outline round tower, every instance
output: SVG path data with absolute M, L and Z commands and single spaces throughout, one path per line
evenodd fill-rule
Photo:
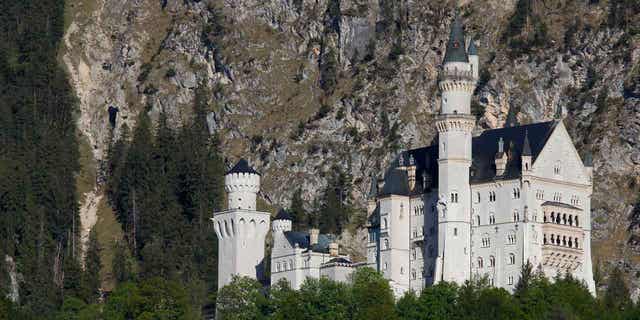
M 260 189 L 260 174 L 252 168 L 249 165 L 245 159 L 240 159 L 236 165 L 225 174 L 225 188 L 228 198 L 228 210 L 235 209 L 255 210 L 257 194 Z
M 438 131 L 439 150 L 438 165 L 438 191 L 439 195 L 438 208 L 438 255 L 436 269 L 437 281 L 451 281 L 462 283 L 470 278 L 471 254 L 471 201 L 469 175 L 469 169 L 472 162 L 472 132 L 475 126 L 475 118 L 471 113 L 470 106 L 477 79 L 474 72 L 474 63 L 477 55 L 470 60 L 469 52 L 465 49 L 465 35 L 457 13 L 452 25 L 441 72 L 439 76 L 439 85 L 442 95 L 442 109 L 436 120 L 436 127 Z M 471 50 L 476 47 L 472 43 Z
M 280 209 L 273 222 L 272 223 L 272 232 L 276 233 L 277 232 L 287 232 L 292 230 L 292 221 L 291 217 L 288 212 L 284 209 Z
M 225 176 L 225 188 L 228 199 L 228 210 L 214 213 L 212 221 L 218 240 L 218 284 L 220 288 L 230 283 L 235 275 L 245 276 L 260 280 L 265 279 L 265 271 L 264 250 L 266 236 L 269 230 L 270 214 L 266 212 L 256 211 L 256 200 L 260 185 L 260 174 L 248 165 L 247 160 L 241 159 Z

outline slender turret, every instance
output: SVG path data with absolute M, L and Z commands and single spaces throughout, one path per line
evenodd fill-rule
M 474 63 L 477 72 L 477 55 L 473 42 L 470 46 L 473 62 L 470 62 L 470 53 L 465 48 L 465 37 L 460 18 L 456 15 L 451 30 L 443 65 L 439 78 L 439 85 L 442 95 L 442 109 L 436 121 L 439 138 L 439 169 L 438 190 L 440 194 L 438 208 L 438 257 L 436 269 L 437 281 L 453 281 L 461 283 L 470 278 L 471 232 L 469 170 L 472 158 L 471 148 L 472 132 L 475 126 L 475 118 L 470 111 L 471 97 L 476 86 L 477 74 L 472 67 Z
M 270 213 L 256 211 L 256 200 L 260 187 L 260 175 L 257 171 L 250 167 L 246 160 L 242 159 L 225 175 L 225 188 L 228 199 L 228 210 L 221 212 L 214 213 L 213 222 L 219 245 L 218 258 L 218 283 L 219 289 L 231 282 L 233 275 L 245 276 L 260 280 L 264 279 L 264 246 L 266 234 L 269 230 Z

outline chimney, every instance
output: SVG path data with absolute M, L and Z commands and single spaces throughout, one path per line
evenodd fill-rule
M 523 144 L 523 148 L 521 157 L 522 167 L 522 172 L 527 172 L 531 170 L 532 162 L 532 153 L 530 144 L 528 136 L 528 131 L 529 130 L 525 131 L 525 136 Z
M 410 155 L 409 161 L 409 165 L 407 168 L 409 190 L 414 190 L 415 186 L 416 178 L 416 168 L 415 161 L 413 155 Z
M 339 253 L 339 245 L 335 242 L 333 242 L 329 244 L 329 253 L 331 257 L 338 257 Z
M 313 228 L 309 230 L 309 234 L 310 240 L 309 238 L 310 244 L 309 242 L 310 246 L 314 246 L 314 245 L 318 244 L 319 233 L 319 229 Z
M 505 151 L 504 150 L 504 142 L 502 137 L 501 137 L 498 143 L 498 151 L 495 156 L 496 174 L 496 176 L 501 176 L 505 173 L 506 169 L 507 159 L 507 155 Z

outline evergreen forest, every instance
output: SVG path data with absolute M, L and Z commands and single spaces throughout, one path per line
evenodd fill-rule
M 125 236 L 114 248 L 101 247 L 95 231 L 90 232 L 85 251 L 80 244 L 79 194 L 76 181 L 80 170 L 80 138 L 76 125 L 78 101 L 59 60 L 59 50 L 65 28 L 63 0 L 1 0 L 0 5 L 0 320 L 63 319 L 143 320 L 158 319 L 202 319 L 217 314 L 218 319 L 580 319 L 640 319 L 640 306 L 631 300 L 629 289 L 619 269 L 609 276 L 606 290 L 594 297 L 583 284 L 565 274 L 548 280 L 527 264 L 513 293 L 489 286 L 485 279 L 477 279 L 461 286 L 444 282 L 417 293 L 409 292 L 396 301 L 388 282 L 372 269 L 360 268 L 348 284 L 310 279 L 297 291 L 284 283 L 264 284 L 248 278 L 237 278 L 228 286 L 217 291 L 217 241 L 209 219 L 213 212 L 225 209 L 224 174 L 227 166 L 219 145 L 219 137 L 209 129 L 207 121 L 211 93 L 205 85 L 197 86 L 192 118 L 177 127 L 170 125 L 167 114 L 161 109 L 156 122 L 150 119 L 151 104 L 139 111 L 134 129 L 123 126 L 118 134 L 112 134 L 101 184 Z M 352 226 L 364 224 L 364 213 L 352 198 L 353 178 L 337 166 L 326 172 L 329 184 L 306 210 L 301 190 L 295 190 L 288 209 L 296 231 L 318 226 L 323 232 L 338 234 Z M 332 92 L 336 84 L 335 53 L 329 50 L 322 66 L 322 89 Z M 113 250 L 112 272 L 116 287 L 109 293 L 102 289 L 102 250 Z M 536 37 L 524 40 L 509 34 L 509 40 L 521 46 L 544 46 L 540 42 L 546 29 L 536 26 Z M 337 20 L 326 22 L 332 31 L 338 24 Z M 522 21 L 513 19 L 513 28 L 521 28 Z M 395 137 L 396 126 L 384 129 Z

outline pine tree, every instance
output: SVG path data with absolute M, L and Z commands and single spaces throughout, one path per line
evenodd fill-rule
M 309 218 L 307 213 L 304 207 L 304 202 L 302 198 L 302 191 L 303 190 L 299 189 L 294 192 L 289 210 L 293 220 L 293 230 L 305 230 L 309 228 Z
M 618 312 L 632 307 L 629 290 L 624 279 L 622 272 L 617 266 L 609 276 L 609 279 L 606 291 L 604 297 L 604 303 L 607 308 L 612 311 Z
M 83 285 L 84 296 L 87 303 L 95 303 L 99 299 L 101 284 L 101 269 L 102 267 L 100 255 L 101 249 L 97 237 L 97 232 L 95 228 L 90 231 L 85 260 L 85 269 L 83 273 Z

